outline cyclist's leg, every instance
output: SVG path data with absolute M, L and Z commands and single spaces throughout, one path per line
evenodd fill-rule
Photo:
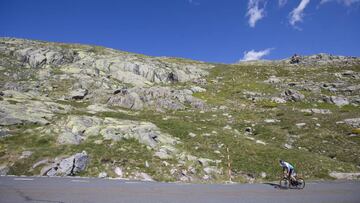
M 294 175 L 294 170 L 292 169 L 290 169 L 289 174 L 289 179 L 293 181 L 295 181 L 295 179 L 293 175 Z

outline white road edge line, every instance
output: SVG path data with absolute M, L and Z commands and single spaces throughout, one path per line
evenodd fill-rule
M 35 179 L 29 178 L 14 178 L 14 180 L 21 181 L 32 181 Z
M 79 182 L 88 183 L 90 181 L 86 180 L 71 180 L 71 182 Z
M 127 184 L 138 184 L 140 182 L 124 182 Z

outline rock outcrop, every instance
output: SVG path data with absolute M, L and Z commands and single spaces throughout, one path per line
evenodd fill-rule
M 52 176 L 72 176 L 77 174 L 85 170 L 87 165 L 89 161 L 89 157 L 85 151 L 81 152 L 83 153 L 78 153 L 70 157 L 64 159 L 49 166 L 44 167 L 41 172 L 41 175 Z
M 11 103 L 7 101 L 0 101 L 0 125 L 5 126 L 20 124 L 33 124 L 44 125 L 49 124 L 55 113 L 65 113 L 69 111 L 71 107 L 53 102 L 48 102 L 32 101 L 30 100 L 26 102 L 21 102 Z
M 360 173 L 351 173 L 335 172 L 331 172 L 329 175 L 334 178 L 344 180 L 359 180 L 360 178 Z
M 360 128 L 360 118 L 348 118 L 350 119 L 346 119 L 342 122 L 346 123 L 346 124 L 351 126 L 355 128 Z
M 285 100 L 290 101 L 295 101 L 293 102 L 301 101 L 305 99 L 305 96 L 299 92 L 295 90 L 289 89 L 287 90 L 285 90 L 283 94 L 282 94 Z
M 9 167 L 5 165 L 0 165 L 0 176 L 4 176 L 8 174 L 9 170 Z
M 154 83 L 162 83 L 183 82 L 193 80 L 204 76 L 208 74 L 207 69 L 211 67 L 210 65 L 200 62 L 161 57 L 150 57 L 118 51 L 101 47 L 96 47 L 81 45 L 76 45 L 49 43 L 44 42 L 10 38 L 0 38 L 0 53 L 9 57 L 16 59 L 19 63 L 32 68 L 45 68 L 50 69 L 53 67 L 62 67 L 61 70 L 71 74 L 86 74 L 96 76 L 103 76 L 110 77 L 125 83 L 129 83 L 138 86 L 142 86 Z
M 149 122 L 144 122 L 125 120 L 110 118 L 101 118 L 94 116 L 69 116 L 67 119 L 55 125 L 50 126 L 51 129 L 50 134 L 59 134 L 57 141 L 61 144 L 80 144 L 84 140 L 91 136 L 96 136 L 101 135 L 106 140 L 120 141 L 124 139 L 136 139 L 141 143 L 154 149 L 158 145 L 173 145 L 179 142 L 166 133 L 162 133 L 157 126 Z
M 291 64 L 304 65 L 306 66 L 309 65 L 343 65 L 347 66 L 352 65 L 358 65 L 360 64 L 360 60 L 356 57 L 342 56 L 337 56 L 329 54 L 321 53 L 319 54 L 307 56 L 301 56 L 296 54 L 286 61 Z
M 186 105 L 189 105 L 194 108 L 201 109 L 205 109 L 206 107 L 205 103 L 201 100 L 192 96 L 193 93 L 199 90 L 176 90 L 169 87 L 156 87 L 144 88 L 136 88 L 124 89 L 116 91 L 114 95 L 109 99 L 108 104 L 114 106 L 119 106 L 125 108 L 136 110 L 141 110 L 145 108 L 155 109 L 159 111 L 168 110 L 182 110 L 186 108 Z

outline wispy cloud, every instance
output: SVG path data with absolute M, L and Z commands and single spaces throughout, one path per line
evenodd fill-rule
M 287 1 L 288 0 L 278 0 L 278 3 L 279 7 L 282 7 L 286 5 Z
M 274 48 L 269 48 L 267 49 L 266 49 L 258 51 L 253 50 L 247 51 L 244 52 L 244 55 L 242 59 L 239 60 L 241 61 L 249 61 L 262 59 L 263 57 L 270 54 L 270 53 L 273 49 Z
M 248 22 L 250 27 L 255 27 L 257 21 L 263 18 L 265 14 L 265 10 L 264 10 L 266 2 L 267 1 L 261 0 L 249 0 L 248 5 L 248 10 L 246 14 L 246 17 L 250 17 L 249 18 Z
M 192 0 L 188 0 L 189 4 L 198 5 L 200 5 L 200 3 L 196 1 Z
M 303 18 L 304 13 L 303 15 L 304 10 L 310 1 L 311 0 L 301 0 L 300 4 L 292 11 L 290 13 L 290 24 L 296 28 L 298 28 L 294 25 L 298 22 L 300 22 L 304 19 Z
M 320 3 L 320 5 L 323 4 L 330 2 L 334 2 L 335 1 L 339 3 L 344 4 L 346 6 L 350 6 L 355 3 L 360 3 L 360 0 L 321 0 Z

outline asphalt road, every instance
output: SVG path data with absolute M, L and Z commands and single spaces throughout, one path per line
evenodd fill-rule
M 276 202 L 280 203 L 284 202 L 291 203 L 302 202 L 321 203 L 360 202 L 360 182 L 349 181 L 343 182 L 315 182 L 307 183 L 305 189 L 301 190 L 291 189 L 279 189 L 276 184 L 190 184 L 170 183 L 142 182 L 122 180 L 115 180 L 91 178 L 60 178 L 38 177 L 17 177 L 5 176 L 0 178 L 0 203 L 7 203 L 36 202 L 45 203 L 74 202 L 78 203 L 85 202 L 157 202 L 247 202 Z

